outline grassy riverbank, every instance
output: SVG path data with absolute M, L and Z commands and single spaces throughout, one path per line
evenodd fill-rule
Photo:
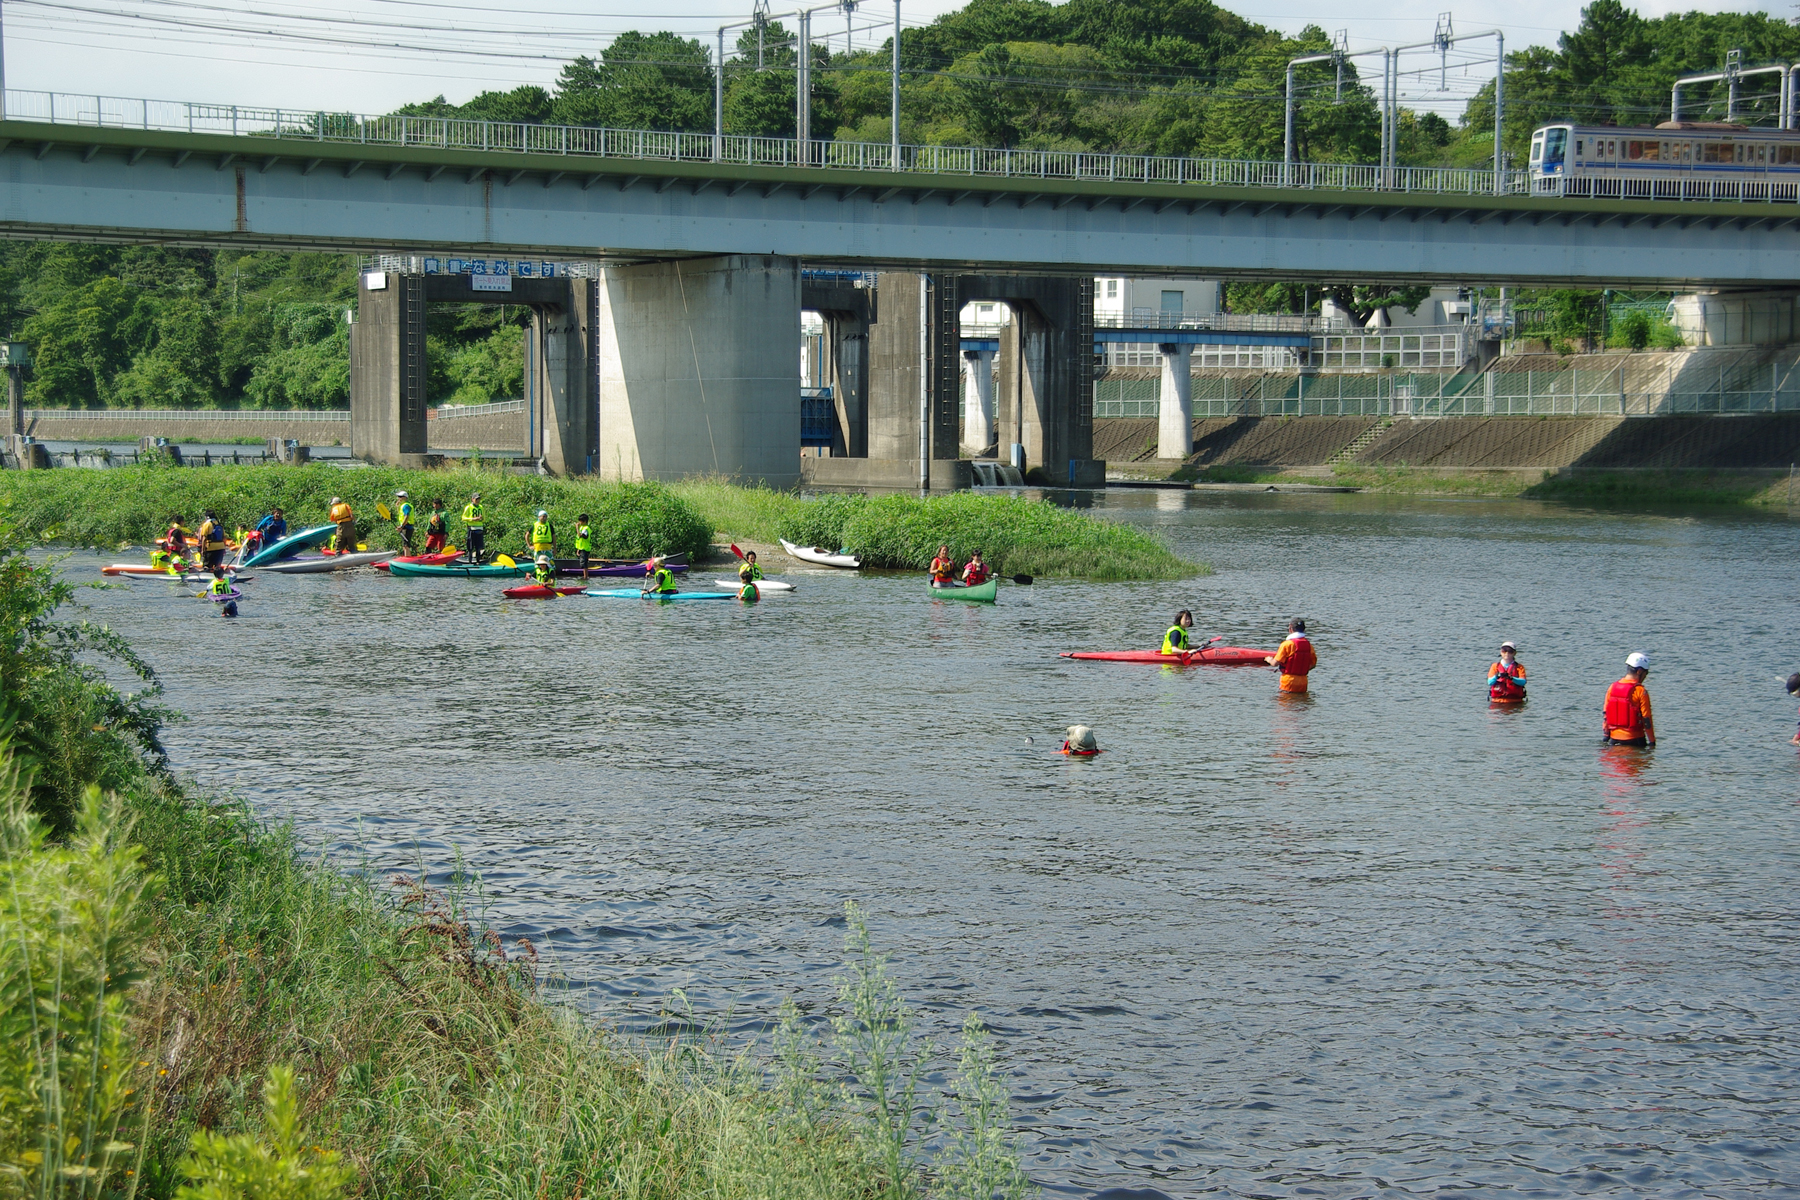
M 0 1047 L 0 1194 L 173 1196 L 184 1182 L 237 1180 L 205 1195 L 327 1199 L 340 1195 L 475 1197 L 809 1198 L 1014 1197 L 1026 1191 L 987 1040 L 977 1025 L 968 1028 L 953 1103 L 934 1105 L 912 1085 L 943 1064 L 910 1035 L 910 1018 L 853 908 L 831 1038 L 815 1041 L 790 1005 L 777 1056 L 733 1055 L 701 1040 L 638 1048 L 609 1036 L 548 996 L 535 948 L 491 933 L 461 899 L 402 879 L 384 882 L 339 875 L 329 864 L 303 859 L 290 832 L 266 827 L 235 803 L 196 797 L 163 766 L 154 673 L 106 631 L 55 619 L 77 594 L 0 526 L 0 729 L 13 729 L 0 761 Z M 139 695 L 120 695 L 89 662 L 110 654 L 145 677 Z M 939 1159 L 922 1161 L 923 1120 L 936 1113 L 955 1129 Z
M 572 553 L 575 519 L 583 510 L 591 515 L 597 555 L 640 558 L 658 552 L 705 554 L 712 532 L 695 508 L 660 484 L 609 484 L 457 468 L 428 471 L 375 468 L 348 470 L 328 465 L 185 468 L 148 464 L 101 470 L 8 471 L 0 474 L 0 499 L 15 527 L 46 541 L 98 547 L 145 544 L 163 532 L 172 516 L 181 515 L 195 528 L 201 509 L 212 508 L 229 527 L 250 526 L 275 505 L 283 507 L 292 530 L 323 524 L 332 495 L 341 495 L 354 507 L 367 544 L 378 549 L 398 547 L 396 526 L 379 518 L 376 502 L 393 506 L 393 492 L 406 489 L 416 505 L 420 545 L 432 497 L 444 499 L 453 544 L 462 544 L 461 510 L 473 491 L 482 493 L 489 551 L 521 552 L 537 509 L 549 509 L 558 527 L 559 547 Z
M 1039 500 L 1013 496 L 960 493 L 935 496 L 837 494 L 806 498 L 766 489 L 749 489 L 715 481 L 694 481 L 675 485 L 676 494 L 693 503 L 720 535 L 771 543 L 780 538 L 799 544 L 852 549 L 871 567 L 924 570 L 942 543 L 961 559 L 978 549 L 998 573 L 1077 577 L 1100 580 L 1175 579 L 1210 573 L 1206 565 L 1186 562 L 1144 530 Z

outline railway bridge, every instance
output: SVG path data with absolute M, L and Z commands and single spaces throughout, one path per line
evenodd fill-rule
M 956 458 L 957 301 L 1002 298 L 1022 314 L 995 416 L 1051 481 L 1091 478 L 1090 277 L 1100 273 L 1667 288 L 1791 286 L 1800 275 L 1800 204 L 1761 202 L 1661 201 L 1531 196 L 1512 174 L 924 147 L 863 147 L 745 138 L 333 114 L 9 92 L 0 131 L 0 236 L 391 253 L 457 247 L 501 261 L 587 259 L 594 274 L 537 299 L 545 461 L 551 470 L 655 478 L 705 471 L 788 484 L 799 477 L 798 395 L 794 367 L 805 263 L 883 271 L 877 311 L 822 309 L 838 327 L 847 454 L 902 466 L 919 480 Z M 366 274 L 357 336 L 359 452 L 387 459 L 423 451 L 408 434 L 418 370 L 414 325 L 436 288 L 474 295 L 475 283 L 410 284 L 404 271 Z

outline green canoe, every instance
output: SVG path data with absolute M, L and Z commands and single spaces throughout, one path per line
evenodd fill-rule
M 952 599 L 973 602 L 996 602 L 998 579 L 991 578 L 984 583 L 976 586 L 929 587 L 930 594 L 935 598 Z
M 396 576 L 418 576 L 464 578 L 517 578 L 529 575 L 532 569 L 528 564 L 509 567 L 497 564 L 488 564 L 477 566 L 455 565 L 437 565 L 397 562 L 389 562 L 389 573 Z

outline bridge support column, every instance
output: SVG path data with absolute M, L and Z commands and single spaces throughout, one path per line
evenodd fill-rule
M 597 291 L 599 410 L 598 471 L 606 478 L 625 480 L 671 480 L 712 473 L 784 488 L 799 479 L 800 393 L 795 354 L 800 338 L 800 280 L 796 259 L 777 256 L 729 256 L 604 269 Z
M 964 368 L 963 423 L 962 443 L 972 455 L 985 455 L 995 446 L 993 388 L 993 366 L 994 352 L 985 350 L 967 350 L 963 352 Z
M 1093 361 L 1092 280 L 1084 278 L 1072 279 L 1017 277 L 1008 291 L 1000 291 L 998 278 L 970 277 L 965 282 L 983 290 L 970 292 L 970 298 L 1005 298 L 1013 318 L 1002 334 L 999 356 L 999 436 L 1002 444 L 1021 443 L 1029 479 L 1048 485 L 1096 486 L 1104 483 L 1104 464 L 1092 459 L 1092 365 Z
M 1161 357 L 1160 397 L 1157 457 L 1167 459 L 1185 459 L 1192 451 L 1191 344 L 1164 343 L 1159 345 Z
M 534 306 L 527 335 L 533 339 L 534 350 L 527 360 L 532 366 L 534 378 L 527 385 L 527 396 L 534 410 L 529 424 L 538 445 L 526 447 L 528 454 L 540 456 L 546 469 L 559 476 L 593 473 L 598 457 L 598 344 L 595 333 L 599 288 L 598 280 L 570 279 L 567 304 Z
M 356 319 L 350 329 L 351 454 L 359 459 L 393 465 L 423 465 L 427 444 L 426 277 L 395 272 L 369 272 L 360 278 Z

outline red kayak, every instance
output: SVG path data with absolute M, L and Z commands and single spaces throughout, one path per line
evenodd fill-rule
M 1188 666 L 1193 665 L 1266 665 L 1265 658 L 1273 656 L 1276 651 L 1243 647 L 1210 646 L 1203 648 L 1172 654 L 1164 654 L 1158 651 L 1062 652 L 1061 657 L 1072 659 Z
M 388 571 L 390 562 L 438 566 L 453 563 L 462 555 L 460 549 L 446 552 L 399 557 L 375 564 L 378 570 Z
M 502 594 L 507 598 L 520 599 L 546 599 L 554 596 L 565 596 L 578 594 L 586 590 L 585 585 L 550 587 L 536 583 L 504 589 Z

